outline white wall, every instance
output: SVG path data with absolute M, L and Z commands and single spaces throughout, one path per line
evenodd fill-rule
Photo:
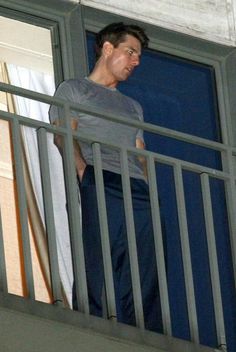
M 236 4 L 236 0 L 118 0 L 81 0 L 80 3 L 103 10 L 122 15 L 173 30 L 188 34 L 197 37 L 232 46 L 236 46 L 235 14 Z

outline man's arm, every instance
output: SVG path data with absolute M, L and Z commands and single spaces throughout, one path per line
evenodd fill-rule
M 80 146 L 77 140 L 73 140 L 74 152 L 74 156 L 76 171 L 78 176 L 80 180 L 81 181 L 87 164 L 82 154 Z M 57 147 L 58 148 L 60 153 L 62 154 L 63 142 L 63 137 L 59 135 L 54 135 L 54 143 Z M 77 130 L 78 124 L 78 120 L 74 119 L 71 119 L 71 126 L 72 130 Z M 61 126 L 60 125 L 59 119 L 52 123 L 57 126 Z
M 145 157 L 143 156 L 139 156 L 138 158 L 140 162 L 142 165 L 144 175 L 147 180 L 147 162 Z M 140 138 L 136 138 L 136 148 L 141 149 L 145 149 L 145 145 L 144 141 Z

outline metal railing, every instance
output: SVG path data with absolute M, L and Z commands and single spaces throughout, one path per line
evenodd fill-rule
M 168 165 L 172 170 L 175 190 L 180 239 L 189 326 L 191 340 L 200 344 L 198 317 L 199 313 L 196 307 L 196 296 L 193 271 L 192 267 L 191 250 L 183 173 L 187 171 L 199 176 L 201 187 L 202 203 L 205 221 L 205 226 L 209 266 L 211 281 L 217 339 L 219 346 L 226 334 L 225 329 L 226 318 L 222 301 L 221 282 L 219 270 L 219 256 L 217 249 L 212 199 L 210 184 L 211 179 L 222 181 L 224 185 L 231 248 L 233 280 L 235 289 L 236 275 L 236 194 L 235 184 L 236 178 L 234 167 L 236 149 L 231 146 L 146 123 L 128 120 L 87 106 L 69 103 L 60 99 L 9 85 L 0 83 L 0 90 L 48 104 L 53 104 L 63 108 L 65 117 L 64 125 L 58 127 L 26 117 L 1 111 L 0 118 L 9 121 L 11 126 L 17 186 L 24 257 L 24 267 L 29 298 L 34 299 L 34 281 L 33 277 L 27 216 L 27 209 L 21 151 L 20 130 L 22 125 L 37 129 L 38 142 L 46 225 L 50 263 L 52 292 L 55 301 L 61 301 L 60 279 L 56 246 L 55 215 L 53 211 L 46 133 L 61 135 L 64 140 L 64 150 L 63 154 L 66 191 L 74 276 L 79 309 L 82 313 L 89 314 L 88 291 L 86 281 L 86 272 L 84 258 L 83 240 L 80 221 L 78 213 L 77 185 L 73 155 L 73 138 L 84 141 L 93 142 L 93 151 L 102 247 L 108 316 L 116 316 L 116 307 L 111 260 L 104 188 L 102 173 L 102 166 L 100 145 L 105 145 L 119 151 L 121 156 L 121 169 L 131 270 L 135 311 L 136 317 L 136 323 L 139 328 L 144 329 L 144 322 L 137 253 L 135 242 L 135 229 L 132 211 L 132 201 L 130 187 L 127 155 L 130 153 L 145 157 L 147 161 L 148 178 L 154 235 L 163 324 L 165 334 L 172 335 L 172 317 L 169 299 L 169 288 L 159 202 L 159 192 L 156 174 L 156 165 Z M 216 169 L 148 151 L 109 143 L 98 138 L 95 140 L 79 131 L 75 132 L 71 130 L 69 118 L 72 110 L 87 113 L 170 138 L 216 151 L 220 154 L 223 161 L 223 170 Z M 0 290 L 7 291 L 6 269 L 4 259 L 4 246 L 0 216 Z

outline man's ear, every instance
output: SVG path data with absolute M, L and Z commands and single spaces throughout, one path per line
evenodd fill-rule
M 104 55 L 107 56 L 108 56 L 112 53 L 114 48 L 113 44 L 108 41 L 105 41 L 103 45 L 103 46 L 102 50 Z

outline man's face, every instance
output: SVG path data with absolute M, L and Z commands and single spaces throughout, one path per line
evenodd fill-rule
M 135 67 L 139 65 L 141 53 L 141 45 L 138 39 L 131 35 L 127 35 L 124 42 L 120 43 L 116 48 L 111 44 L 109 55 L 107 57 L 107 67 L 109 72 L 117 82 L 126 80 L 132 72 Z

